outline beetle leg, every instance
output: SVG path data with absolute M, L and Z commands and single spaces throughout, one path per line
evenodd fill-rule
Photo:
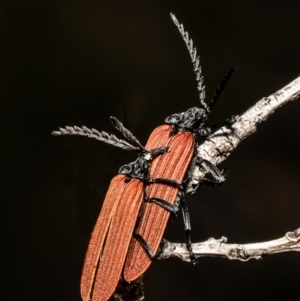
M 150 178 L 147 182 L 150 184 L 156 183 L 165 184 L 172 186 L 177 186 L 182 184 L 182 182 L 178 180 L 172 179 L 156 178 Z
M 180 187 L 180 189 L 178 193 L 177 194 L 176 198 L 175 198 L 173 206 L 176 206 L 174 207 L 178 208 L 176 213 L 173 213 L 170 217 L 168 223 L 169 225 L 172 221 L 173 222 L 174 219 L 177 218 L 180 204 L 181 193 L 180 192 L 183 188 L 184 187 Z
M 148 244 L 140 234 L 136 232 L 134 232 L 134 236 L 139 242 L 146 252 L 151 259 L 155 259 L 156 256 L 155 255 Z
M 216 124 L 210 127 L 212 131 L 220 128 L 225 125 L 225 126 L 229 126 L 229 127 L 236 122 L 236 119 L 237 117 L 233 115 L 232 117 Z
M 151 202 L 156 204 L 160 206 L 166 210 L 170 212 L 174 215 L 176 216 L 179 210 L 178 206 L 172 204 L 162 199 L 158 198 L 150 198 L 146 196 L 144 199 L 147 202 Z
M 206 179 L 202 179 L 201 182 L 201 183 L 206 185 L 215 187 L 221 185 L 225 180 L 224 174 L 218 169 L 216 165 L 215 165 L 209 161 L 201 158 L 200 160 L 199 158 L 197 163 L 199 163 L 212 175 L 213 179 L 213 180 Z
M 198 262 L 197 261 L 195 256 L 192 250 L 191 233 L 191 225 L 190 216 L 186 202 L 185 203 L 184 193 L 181 189 L 178 193 L 178 197 L 180 198 L 180 202 L 182 206 L 182 210 L 183 216 L 184 226 L 186 234 L 186 245 L 188 252 L 189 250 L 191 262 L 194 267 L 197 267 Z
M 197 162 L 198 164 L 199 159 L 195 153 L 191 161 L 190 165 L 188 169 L 185 177 L 184 182 L 188 182 L 187 181 L 192 178 L 192 175 L 194 171 L 196 164 Z
M 149 151 L 151 154 L 153 158 L 154 158 L 160 155 L 164 154 L 168 152 L 168 147 L 160 147 L 153 149 Z
M 177 196 L 175 202 L 177 205 L 174 205 L 162 199 L 158 198 L 152 198 L 145 196 L 144 199 L 147 202 L 151 202 L 156 204 L 160 206 L 169 212 L 176 216 L 179 210 L 178 206 L 179 201 Z M 155 259 L 155 257 L 156 257 L 148 244 L 145 240 L 137 231 L 138 226 L 140 222 L 142 216 L 142 212 L 141 210 L 136 223 L 136 229 L 133 234 L 136 239 L 137 239 L 148 255 L 151 259 Z

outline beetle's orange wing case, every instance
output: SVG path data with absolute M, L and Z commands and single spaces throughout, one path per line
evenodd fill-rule
M 92 290 L 95 275 L 98 262 L 111 221 L 123 193 L 125 187 L 124 183 L 126 176 L 122 175 L 118 175 L 113 178 L 111 182 L 104 201 L 102 207 L 101 211 L 93 230 L 88 247 L 85 258 L 81 279 L 81 286 L 80 284 L 82 300 L 88 301 Z
M 151 172 L 150 174 L 152 178 L 161 178 L 176 179 L 182 181 L 187 171 L 194 153 L 194 137 L 192 133 L 186 132 L 182 132 L 174 136 L 170 136 L 166 145 L 170 147 L 168 153 L 156 158 L 151 165 Z M 138 229 L 138 233 L 143 237 L 154 253 L 156 253 L 163 235 L 170 213 L 161 207 L 153 203 L 146 203 L 143 207 L 142 217 Z M 124 268 L 124 279 L 127 281 L 133 281 L 142 275 L 151 264 L 151 260 L 145 250 L 135 238 L 132 238 Z M 168 185 L 156 184 L 151 184 L 146 190 L 147 197 L 154 197 L 163 199 L 173 204 L 179 189 Z M 159 145 L 152 145 L 151 135 L 148 143 L 152 148 Z M 169 133 L 172 131 L 169 126 Z
M 134 229 L 141 204 L 143 200 L 143 193 L 144 185 L 142 181 L 138 180 L 131 180 L 126 186 L 118 205 L 117 209 L 112 219 L 110 227 L 105 244 L 105 247 L 101 256 L 99 267 L 97 271 L 92 297 L 92 301 L 106 301 L 114 292 L 120 278 L 131 237 Z
M 113 293 L 117 285 L 124 263 L 126 255 L 143 198 L 143 193 L 144 183 L 139 180 L 132 180 L 126 184 L 125 182 L 126 176 L 122 175 L 118 175 L 112 180 L 104 201 L 102 208 L 91 237 L 86 255 L 81 280 L 81 294 L 84 301 L 88 301 L 92 295 L 92 300 L 95 301 L 107 300 Z M 155 129 L 149 139 L 152 142 L 147 144 L 148 149 L 165 146 L 169 140 L 170 130 L 169 126 L 164 125 Z

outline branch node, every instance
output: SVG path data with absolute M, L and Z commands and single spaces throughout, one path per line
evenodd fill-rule
M 246 250 L 242 247 L 240 246 L 236 246 L 238 247 L 233 248 L 228 251 L 228 253 L 227 257 L 232 260 L 236 260 L 247 261 L 251 258 L 250 257 Z
M 295 242 L 299 242 L 300 240 L 300 228 L 296 229 L 296 230 L 291 232 L 287 232 L 285 236 L 288 240 Z

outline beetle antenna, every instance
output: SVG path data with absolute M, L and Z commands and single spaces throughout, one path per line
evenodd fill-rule
M 101 141 L 129 151 L 140 151 L 140 148 L 132 145 L 126 141 L 121 139 L 118 139 L 115 135 L 111 135 L 105 132 L 104 131 L 100 132 L 94 129 L 90 129 L 84 126 L 81 128 L 77 126 L 71 127 L 72 126 L 67 126 L 64 128 L 59 128 L 59 131 L 53 131 L 51 134 L 55 136 L 66 135 L 73 135 L 86 136 L 90 138 L 94 138 Z
M 144 150 L 144 148 L 137 138 L 127 129 L 124 126 L 116 117 L 110 116 L 110 119 L 113 126 L 123 134 L 123 136 L 133 143 L 138 146 L 140 150 Z
M 206 109 L 207 113 L 210 113 L 213 107 L 219 99 L 223 92 L 228 82 L 233 75 L 236 71 L 236 69 L 234 68 L 230 68 L 226 73 L 225 75 L 219 84 L 212 99 L 208 108 Z
M 196 81 L 197 85 L 198 95 L 201 105 L 204 109 L 207 109 L 207 105 L 204 100 L 205 100 L 205 86 L 203 85 L 203 81 L 204 81 L 203 77 L 201 74 L 201 68 L 200 63 L 199 56 L 197 56 L 197 52 L 196 48 L 193 47 L 193 40 L 189 38 L 188 32 L 183 30 L 185 29 L 184 28 L 182 24 L 180 24 L 174 14 L 170 13 L 172 19 L 174 23 L 178 29 L 183 38 L 184 41 L 188 49 L 191 59 L 193 66 L 193 70 L 196 77 Z

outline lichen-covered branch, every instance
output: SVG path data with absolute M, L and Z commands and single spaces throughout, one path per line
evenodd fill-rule
M 273 94 L 260 100 L 252 107 L 240 116 L 236 116 L 236 121 L 230 128 L 225 126 L 220 129 L 205 140 L 198 148 L 198 156 L 207 160 L 217 165 L 224 161 L 240 143 L 244 139 L 256 131 L 257 125 L 268 118 L 275 110 L 288 102 L 293 100 L 300 96 L 300 77 L 299 77 L 280 90 Z M 207 172 L 203 167 L 197 165 L 195 169 L 192 177 L 188 185 L 186 192 L 192 194 L 196 192 L 201 182 Z
M 284 237 L 274 240 L 260 243 L 242 244 L 229 244 L 227 238 L 223 237 L 220 239 L 211 238 L 204 242 L 192 244 L 193 252 L 195 254 L 196 258 L 205 256 L 226 258 L 233 260 L 247 261 L 251 259 L 262 259 L 263 256 L 284 252 L 296 251 L 300 252 L 300 228 L 294 231 L 286 233 Z M 186 244 L 182 243 L 173 243 L 163 240 L 161 247 L 161 252 L 159 255 L 158 259 L 165 259 L 171 257 L 177 257 L 185 261 L 190 261 L 190 253 L 186 248 Z

